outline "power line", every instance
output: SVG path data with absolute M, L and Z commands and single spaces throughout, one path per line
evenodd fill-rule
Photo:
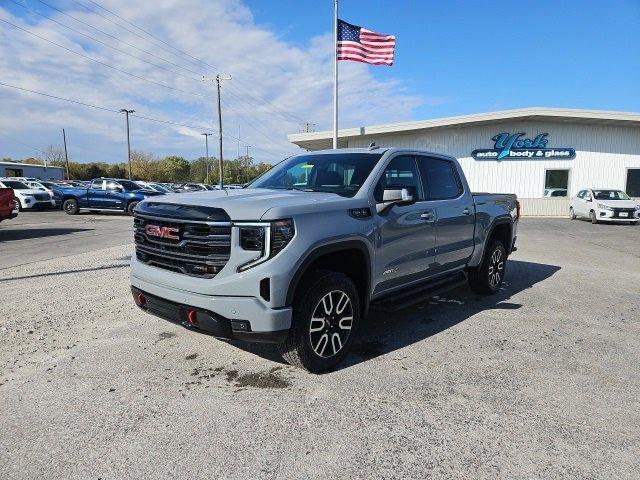
M 182 50 L 174 46 L 157 36 L 110 10 L 98 3 L 92 0 L 87 0 L 92 4 L 105 11 L 135 28 L 143 32 L 147 35 L 178 52 L 188 57 L 194 61 L 206 66 L 216 71 L 220 71 L 221 69 Z M 253 94 L 249 91 L 254 88 L 254 86 L 245 84 L 246 92 L 245 90 L 244 95 L 254 99 L 257 103 L 261 102 L 266 105 L 269 105 L 276 110 L 280 110 L 282 114 L 294 119 L 295 119 L 296 123 L 304 122 L 305 120 L 298 116 L 289 112 L 287 112 L 271 102 L 263 98 L 256 94 Z M 236 82 L 244 85 L 244 82 L 236 76 Z
M 27 147 L 40 153 L 45 153 L 45 151 L 32 145 L 26 143 L 9 136 L 5 134 L 0 134 L 0 136 L 5 138 L 9 140 Z
M 192 92 L 176 88 L 166 84 L 152 80 L 146 78 L 126 71 L 91 57 L 75 51 L 21 27 L 5 20 L 0 18 L 1 21 L 15 28 L 31 35 L 76 55 L 77 55 L 95 62 L 106 67 L 130 76 L 156 85 L 168 89 L 187 94 L 203 97 L 207 96 L 206 95 L 194 92 Z
M 90 13 L 97 15 L 113 24 L 147 42 L 159 48 L 163 51 L 172 55 L 179 59 L 184 60 L 182 56 L 174 52 L 155 42 L 153 42 L 145 36 L 127 27 L 98 11 L 90 8 L 88 6 L 77 0 L 71 0 L 76 4 L 80 6 Z M 200 63 L 191 61 L 191 63 L 200 67 Z M 104 8 L 100 6 L 96 4 L 100 8 Z M 113 13 L 111 15 L 117 15 Z
M 85 33 L 77 29 L 67 25 L 49 16 L 29 8 L 14 0 L 9 0 L 13 3 L 41 17 L 49 20 L 65 28 L 116 51 L 155 67 L 160 68 L 171 73 L 194 81 L 198 81 L 198 79 L 182 74 L 182 73 L 150 61 L 113 46 L 99 39 Z M 179 68 L 192 72 L 197 75 L 201 75 L 197 72 L 185 69 L 179 65 L 164 59 L 155 55 L 151 52 L 146 51 L 105 32 L 85 22 L 78 20 L 74 17 L 59 10 L 58 11 L 83 24 L 87 25 L 101 33 L 144 53 L 155 57 Z M 42 1 L 38 0 L 45 5 L 50 6 Z
M 76 104 L 113 113 L 119 114 L 121 111 L 92 104 L 82 101 L 66 98 L 42 92 L 37 91 L 14 85 L 2 82 L 0 82 L 0 85 L 10 88 L 16 89 L 21 91 L 35 94 L 58 100 Z M 130 116 L 141 119 L 169 125 L 185 127 L 197 130 L 207 129 L 210 127 L 205 127 L 202 125 L 195 125 L 164 120 L 146 116 L 134 114 Z M 270 155 L 274 155 L 274 152 L 257 146 L 252 147 Z M 237 140 L 238 138 L 224 130 L 222 133 Z

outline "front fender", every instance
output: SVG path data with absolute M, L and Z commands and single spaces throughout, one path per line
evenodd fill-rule
M 334 252 L 338 252 L 344 250 L 357 249 L 361 251 L 365 258 L 366 275 L 365 290 L 366 296 L 362 299 L 363 317 L 366 315 L 371 294 L 374 251 L 373 245 L 364 237 L 346 237 L 348 238 L 326 240 L 318 242 L 309 248 L 303 256 L 302 255 L 292 270 L 294 273 L 291 278 L 287 292 L 286 299 L 286 305 L 292 305 L 296 289 L 304 275 L 315 260 L 324 255 Z

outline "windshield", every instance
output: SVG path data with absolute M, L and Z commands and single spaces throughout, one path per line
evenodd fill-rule
M 132 181 L 126 180 L 118 180 L 118 182 L 125 190 L 130 191 L 136 191 L 144 188 Z
M 625 192 L 618 190 L 593 190 L 594 198 L 598 200 L 630 200 L 630 198 Z
M 163 185 L 157 184 L 155 184 L 151 186 L 151 187 L 160 192 L 167 193 L 173 193 L 173 190 Z
M 6 186 L 4 187 L 15 189 L 13 190 L 29 189 L 30 187 L 23 183 L 18 181 L 4 181 L 2 183 Z
M 259 188 L 297 190 L 312 192 L 328 192 L 347 197 L 354 196 L 371 172 L 378 160 L 382 157 L 382 153 L 331 153 L 333 154 L 303 155 L 295 156 L 280 163 L 248 185 L 247 188 Z

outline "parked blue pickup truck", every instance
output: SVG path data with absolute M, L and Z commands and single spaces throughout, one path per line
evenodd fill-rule
M 89 188 L 69 187 L 58 187 L 57 189 L 62 196 L 62 206 L 64 211 L 70 215 L 78 214 L 81 209 L 89 209 L 90 211 L 113 210 L 123 211 L 131 215 L 136 205 L 147 197 L 162 195 L 164 193 L 146 189 L 132 181 L 123 179 L 99 178 L 91 181 Z

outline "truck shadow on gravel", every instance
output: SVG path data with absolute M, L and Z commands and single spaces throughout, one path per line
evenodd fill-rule
M 549 278 L 560 270 L 560 266 L 514 260 L 509 260 L 506 276 L 500 291 L 494 295 L 486 296 L 476 294 L 467 287 L 461 287 L 406 309 L 391 313 L 381 312 L 372 309 L 361 324 L 350 353 L 343 363 L 338 366 L 337 371 L 346 368 L 422 341 L 460 323 L 479 312 L 498 309 L 507 310 L 515 310 L 521 308 L 522 304 L 507 302 L 511 297 Z M 275 346 L 266 344 L 252 344 L 233 341 L 234 346 L 274 362 L 284 363 Z
M 10 241 L 23 240 L 65 235 L 94 230 L 89 228 L 65 228 L 56 227 L 52 228 L 27 228 L 19 230 L 17 229 L 7 230 L 0 233 L 0 242 L 6 242 Z

